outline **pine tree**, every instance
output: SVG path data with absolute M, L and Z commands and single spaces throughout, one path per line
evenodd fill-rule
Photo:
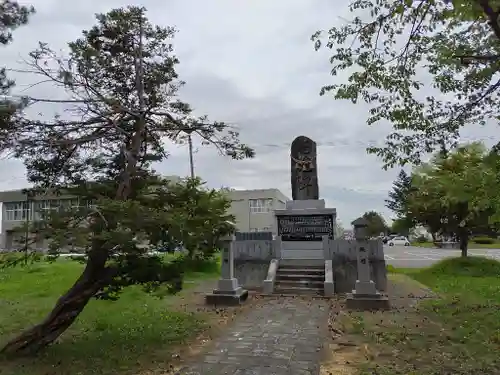
M 411 182 L 411 177 L 403 170 L 401 170 L 393 184 L 393 189 L 389 193 L 389 199 L 385 200 L 386 206 L 388 208 L 396 214 L 398 218 L 402 218 L 406 217 L 408 213 L 406 204 L 408 196 L 412 189 Z
M 31 54 L 31 67 L 44 78 L 65 89 L 69 100 L 25 98 L 30 105 L 53 101 L 69 104 L 72 117 L 57 116 L 53 121 L 32 120 L 20 112 L 12 123 L 15 134 L 15 155 L 24 160 L 30 181 L 36 185 L 35 193 L 73 195 L 87 203 L 75 209 L 62 209 L 36 225 L 51 241 L 51 251 L 56 254 L 68 239 L 85 248 L 87 259 L 85 269 L 75 283 L 57 302 L 54 308 L 42 322 L 15 338 L 4 347 L 4 353 L 36 351 L 50 344 L 70 326 L 92 298 L 115 298 L 123 287 L 133 284 L 153 285 L 163 283 L 177 289 L 184 265 L 180 262 L 163 263 L 160 258 L 148 256 L 142 244 L 146 242 L 154 244 L 166 240 L 174 244 L 189 246 L 191 253 L 213 249 L 219 237 L 233 231 L 226 214 L 227 199 L 213 191 L 200 192 L 200 181 L 190 181 L 184 186 L 171 186 L 152 169 L 153 163 L 165 160 L 167 156 L 165 139 L 176 141 L 179 133 L 188 128 L 225 154 L 235 159 L 253 156 L 254 150 L 239 142 L 238 133 L 222 122 L 209 122 L 206 117 L 194 118 L 190 106 L 175 97 L 182 83 L 175 70 L 178 60 L 173 53 L 171 41 L 175 33 L 174 28 L 164 28 L 151 24 L 146 17 L 144 8 L 130 7 L 97 15 L 97 24 L 76 41 L 69 44 L 69 56 L 61 57 L 44 44 Z
M 10 143 L 12 131 L 10 118 L 13 114 L 22 107 L 22 102 L 12 101 L 9 95 L 14 86 L 15 82 L 7 77 L 7 71 L 6 67 L 0 67 L 0 151 L 4 151 Z M 34 13 L 34 7 L 20 6 L 16 1 L 8 0 L 0 0 L 0 45 L 5 46 L 12 42 L 13 38 L 12 31 L 19 27 L 28 23 L 29 16 Z

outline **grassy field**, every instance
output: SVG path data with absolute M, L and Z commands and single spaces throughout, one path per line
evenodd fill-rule
M 500 242 L 498 242 L 491 244 L 479 244 L 472 242 L 470 242 L 468 246 L 469 249 L 500 249 Z M 435 248 L 435 245 L 431 242 L 413 242 L 412 241 L 411 246 L 429 248 Z
M 203 314 L 189 313 L 178 308 L 179 296 L 169 296 L 162 299 L 145 293 L 139 287 L 131 287 L 126 290 L 117 302 L 92 300 L 73 326 L 63 335 L 60 341 L 36 357 L 21 360 L 0 362 L 0 375 L 79 374 L 136 374 L 140 371 L 157 368 L 171 360 L 174 347 L 197 334 L 206 324 Z M 22 268 L 0 270 L 0 345 L 13 335 L 23 329 L 38 322 L 50 311 L 58 297 L 75 281 L 83 266 L 75 261 L 67 260 L 59 260 L 54 263 L 41 262 Z M 220 265 L 216 261 L 199 272 L 192 272 L 185 276 L 187 290 L 180 293 L 189 293 L 189 287 L 209 279 L 216 279 Z
M 361 363 L 361 374 L 396 375 L 435 375 L 440 374 L 467 375 L 478 374 L 487 375 L 500 374 L 500 295 L 500 262 L 478 257 L 458 258 L 444 260 L 428 269 L 395 270 L 391 277 L 406 292 L 395 292 L 392 299 L 393 309 L 388 312 L 369 313 L 365 312 L 355 312 L 347 314 L 338 319 L 341 323 L 340 329 L 347 334 L 343 338 L 357 344 L 356 357 L 350 361 Z M 436 294 L 431 298 L 427 297 L 424 287 L 428 287 Z M 411 301 L 418 302 L 417 307 L 413 306 Z

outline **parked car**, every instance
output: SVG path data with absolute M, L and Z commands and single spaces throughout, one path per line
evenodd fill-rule
M 390 246 L 396 246 L 394 245 L 401 246 L 410 246 L 410 242 L 409 241 L 406 237 L 402 236 L 397 236 L 388 241 L 387 244 Z
M 394 235 L 385 236 L 382 240 L 383 243 L 385 244 L 389 243 L 387 242 L 393 239 L 393 238 L 398 237 L 397 235 L 393 234 Z

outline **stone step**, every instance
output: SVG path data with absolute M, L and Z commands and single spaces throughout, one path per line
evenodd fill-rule
M 324 259 L 284 259 L 282 258 L 279 263 L 280 267 L 286 267 L 307 268 L 311 267 L 313 268 L 317 267 L 320 268 L 324 268 L 324 263 L 325 265 Z
M 290 286 L 294 287 L 294 286 L 310 288 L 322 288 L 324 284 L 324 280 L 302 279 L 295 279 L 281 280 L 279 279 L 275 281 L 276 288 L 277 287 L 286 287 Z
M 325 276 L 324 273 L 282 273 L 278 272 L 276 275 L 276 280 L 300 279 L 322 280 L 324 280 Z
M 274 292 L 274 294 L 283 295 L 322 295 L 325 293 L 324 292 L 323 288 L 301 287 L 282 287 L 276 286 Z
M 295 268 L 287 268 L 289 267 L 284 268 L 280 266 L 279 265 L 277 272 L 279 274 L 324 274 L 325 271 L 324 268 L 311 268 L 307 267 Z
M 324 264 L 309 264 L 305 263 L 301 264 L 288 264 L 281 262 L 280 262 L 279 266 L 280 268 L 291 269 L 303 268 L 314 269 L 324 269 Z

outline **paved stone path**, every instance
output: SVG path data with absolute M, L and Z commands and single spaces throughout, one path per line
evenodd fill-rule
M 326 337 L 325 332 L 328 313 L 328 305 L 325 300 L 317 299 L 288 298 L 282 297 L 270 299 L 260 306 L 237 318 L 224 336 L 216 340 L 211 350 L 202 358 L 201 362 L 179 371 L 178 375 L 318 375 L 321 349 Z

